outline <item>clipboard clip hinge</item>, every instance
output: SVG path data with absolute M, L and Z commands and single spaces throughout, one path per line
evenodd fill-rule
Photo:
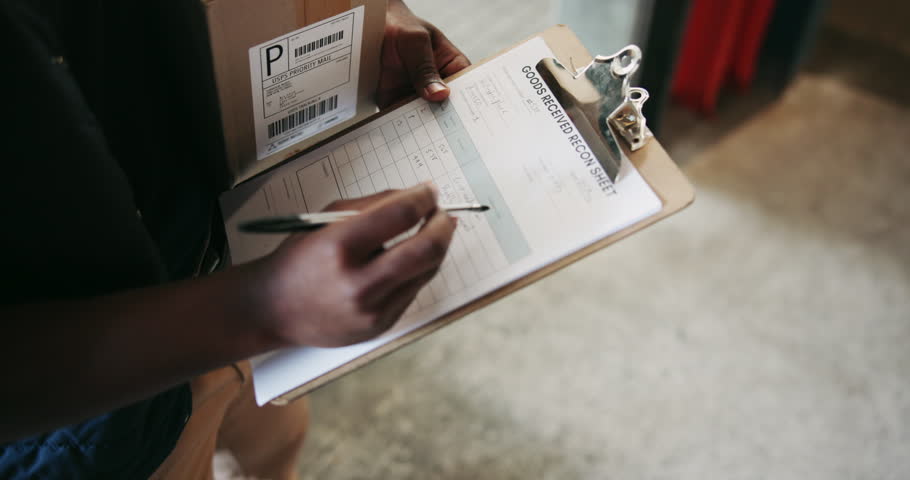
M 616 181 L 624 155 L 618 143 L 619 138 L 623 139 L 632 152 L 645 146 L 653 135 L 648 128 L 642 108 L 649 95 L 645 89 L 630 86 L 631 77 L 639 68 L 642 58 L 641 48 L 630 44 L 611 56 L 598 55 L 582 68 L 576 68 L 573 57 L 568 59 L 570 68 L 564 66 L 555 58 L 544 58 L 538 64 L 536 69 L 579 128 L 580 133 L 591 147 L 610 179 Z
M 606 118 L 610 126 L 623 137 L 632 151 L 636 151 L 645 145 L 648 139 L 653 136 L 646 126 L 646 119 L 642 112 L 643 105 L 649 97 L 647 90 L 637 87 L 630 87 L 630 78 L 636 72 L 642 61 L 642 51 L 637 45 L 628 45 L 616 53 L 608 56 L 598 55 L 588 64 L 581 68 L 575 68 L 574 59 L 570 58 L 570 63 L 574 71 L 573 78 L 577 80 L 586 74 L 605 96 L 619 97 L 618 105 Z M 619 91 L 611 84 L 617 81 L 622 85 Z M 607 71 L 612 78 L 607 79 Z
M 609 120 L 611 125 L 625 140 L 632 151 L 636 151 L 645 145 L 649 139 L 653 136 L 646 124 L 646 119 L 642 111 L 643 104 L 648 99 L 649 95 L 645 89 L 641 88 L 629 88 L 629 98 L 612 113 Z

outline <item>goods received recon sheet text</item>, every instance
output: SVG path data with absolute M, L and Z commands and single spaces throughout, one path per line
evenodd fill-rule
M 660 211 L 661 201 L 628 160 L 624 160 L 616 182 L 610 180 L 566 113 L 535 69 L 538 61 L 555 55 L 539 36 L 479 66 L 450 82 L 451 98 L 440 105 L 416 99 L 280 167 L 235 188 L 221 197 L 233 262 L 242 263 L 269 253 L 283 240 L 284 236 L 239 233 L 237 224 L 257 217 L 318 211 L 334 200 L 358 197 L 391 188 L 404 188 L 431 179 L 439 188 L 441 204 L 477 202 L 491 206 L 490 212 L 461 214 L 453 243 L 438 275 L 424 288 L 399 322 L 390 331 L 372 340 L 341 348 L 298 347 L 272 352 L 252 359 L 256 400 L 261 406 L 319 378 L 463 306 Z

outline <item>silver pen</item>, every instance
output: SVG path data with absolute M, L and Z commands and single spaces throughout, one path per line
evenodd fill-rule
M 240 231 L 248 233 L 266 233 L 270 234 L 299 232 L 318 229 L 328 224 L 339 222 L 358 215 L 360 211 L 328 211 L 324 212 L 268 217 L 264 217 L 242 222 L 238 226 Z M 484 212 L 490 210 L 489 206 L 477 203 L 439 205 L 439 209 L 448 212 L 457 212 L 461 211 L 474 212 Z

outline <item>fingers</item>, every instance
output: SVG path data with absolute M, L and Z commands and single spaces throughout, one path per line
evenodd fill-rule
M 363 279 L 370 286 L 369 298 L 376 302 L 386 302 L 386 297 L 397 295 L 397 291 L 413 280 L 429 274 L 431 278 L 443 262 L 453 237 L 456 225 L 455 220 L 442 211 L 437 211 L 427 222 L 416 235 L 396 245 L 377 257 L 366 266 Z
M 364 210 L 361 214 L 325 229 L 325 234 L 334 236 L 336 241 L 345 249 L 352 260 L 363 260 L 369 258 L 389 240 L 415 226 L 422 220 L 437 209 L 435 190 L 428 184 L 421 184 L 410 189 L 393 192 L 383 197 L 380 201 Z
M 438 28 L 414 15 L 401 0 L 389 0 L 385 33 L 385 39 L 382 50 L 382 67 L 377 95 L 377 101 L 380 106 L 386 106 L 415 92 L 426 100 L 436 102 L 442 101 L 449 97 L 451 91 L 442 79 L 459 71 L 470 65 L 467 58 Z
M 386 303 L 381 306 L 382 310 L 388 315 L 391 320 L 387 321 L 384 326 L 386 330 L 392 326 L 404 313 L 417 296 L 420 290 L 425 287 L 430 282 L 437 272 L 433 270 L 422 275 L 406 283 L 399 288 L 385 299 Z
M 404 29 L 396 39 L 399 55 L 415 91 L 428 101 L 441 101 L 447 98 L 450 92 L 449 88 L 443 82 L 436 64 L 435 55 L 430 31 L 424 27 Z
M 377 310 L 382 312 L 381 317 L 376 323 L 375 329 L 372 333 L 375 335 L 380 335 L 390 329 L 400 318 L 408 307 L 416 298 L 420 290 L 426 286 L 436 273 L 436 270 L 425 273 L 403 284 L 392 294 L 382 299 L 382 303 L 375 307 Z
M 442 77 L 448 77 L 457 73 L 471 65 L 470 61 L 465 54 L 461 51 L 437 28 L 431 28 L 432 41 L 435 47 L 437 67 Z

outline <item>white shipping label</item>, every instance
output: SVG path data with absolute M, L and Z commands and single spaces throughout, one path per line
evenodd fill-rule
M 359 7 L 256 46 L 249 50 L 257 156 L 260 160 L 351 118 L 356 114 L 360 57 L 363 29 L 364 6 Z

